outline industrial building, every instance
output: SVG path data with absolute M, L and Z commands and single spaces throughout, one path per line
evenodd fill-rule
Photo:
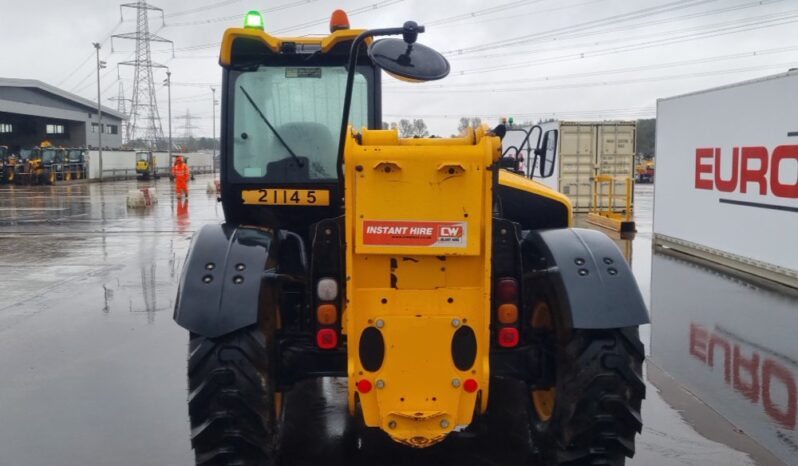
M 122 127 L 125 115 L 106 107 L 102 106 L 102 128 L 100 128 L 96 102 L 81 97 L 37 80 L 0 78 L 0 145 L 8 146 L 13 153 L 24 147 L 35 146 L 46 140 L 55 145 L 67 147 L 82 147 L 97 148 L 100 132 L 102 129 L 102 146 L 108 150 L 122 147 Z

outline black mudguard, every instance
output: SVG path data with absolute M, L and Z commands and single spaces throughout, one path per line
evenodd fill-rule
M 196 334 L 211 338 L 223 335 L 257 322 L 259 309 L 261 286 L 273 241 L 272 233 L 265 230 L 223 224 L 204 226 L 193 239 L 182 272 L 175 306 L 174 319 L 182 327 Z
M 524 267 L 524 289 L 529 290 L 540 285 L 540 279 L 548 282 L 558 302 L 562 307 L 569 326 L 576 329 L 603 329 L 638 326 L 649 322 L 648 312 L 632 272 L 616 244 L 603 233 L 587 229 L 571 228 L 527 232 L 522 242 L 522 252 Z

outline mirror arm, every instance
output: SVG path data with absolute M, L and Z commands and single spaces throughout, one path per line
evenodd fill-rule
M 374 29 L 365 31 L 357 36 L 352 43 L 349 56 L 348 70 L 344 100 L 343 112 L 337 157 L 337 172 L 341 196 L 343 195 L 344 189 L 343 157 L 347 130 L 350 111 L 354 80 L 359 48 L 367 39 L 371 37 L 395 35 L 403 35 L 407 34 L 414 40 L 413 32 L 424 32 L 424 26 L 415 26 L 415 31 L 410 31 L 407 24 L 401 27 Z

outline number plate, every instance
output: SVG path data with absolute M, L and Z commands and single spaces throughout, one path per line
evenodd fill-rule
M 330 206 L 329 190 L 278 189 L 280 188 L 270 188 L 264 189 L 242 190 L 242 200 L 245 205 L 287 205 L 310 206 Z

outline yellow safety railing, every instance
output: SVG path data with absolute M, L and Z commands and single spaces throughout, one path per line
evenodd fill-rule
M 632 200 L 633 194 L 633 180 L 629 177 L 617 177 L 610 175 L 599 175 L 593 178 L 593 200 L 588 218 L 588 222 L 619 231 L 635 231 Z M 616 194 L 616 186 L 621 181 L 625 181 L 625 194 Z M 624 199 L 623 209 L 618 209 L 622 205 L 617 205 L 616 201 L 619 197 Z M 609 186 L 605 190 L 604 186 Z

